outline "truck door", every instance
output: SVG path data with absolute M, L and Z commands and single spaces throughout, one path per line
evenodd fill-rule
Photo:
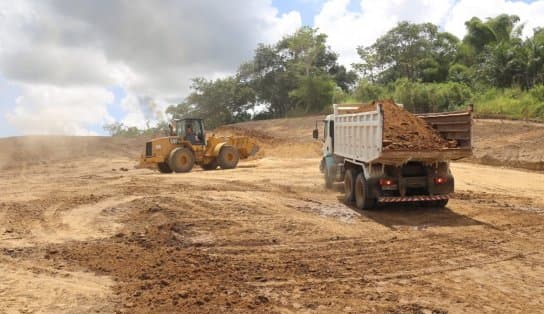
M 334 150 L 333 146 L 334 142 L 334 121 L 332 120 L 325 120 L 324 127 L 324 141 L 323 152 L 323 156 L 329 156 L 333 154 Z

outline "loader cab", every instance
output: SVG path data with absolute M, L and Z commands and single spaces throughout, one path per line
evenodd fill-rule
M 180 119 L 174 121 L 175 128 L 174 132 L 176 136 L 188 141 L 193 145 L 206 145 L 205 131 L 202 119 L 194 118 L 189 119 Z

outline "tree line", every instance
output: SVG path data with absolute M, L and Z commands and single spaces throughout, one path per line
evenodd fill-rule
M 205 117 L 209 126 L 231 123 L 252 119 L 264 119 L 319 112 L 331 104 L 334 95 L 340 93 L 350 93 L 357 79 L 357 74 L 338 63 L 338 56 L 326 43 L 327 36 L 310 27 L 302 27 L 293 34 L 272 45 L 261 44 L 257 47 L 251 60 L 241 64 L 234 75 L 224 78 L 213 80 L 198 78 L 192 80 L 191 93 L 182 103 L 168 107 L 166 112 L 174 118 L 193 116 Z
M 471 102 L 475 103 L 477 112 L 518 117 L 544 118 L 544 28 L 536 28 L 530 37 L 522 38 L 524 26 L 517 15 L 502 14 L 485 20 L 474 17 L 465 23 L 467 34 L 461 39 L 450 33 L 441 31 L 438 26 L 431 23 L 419 23 L 401 22 L 369 46 L 361 46 L 356 49 L 361 60 L 347 68 L 338 62 L 339 55 L 327 45 L 327 36 L 315 28 L 305 26 L 272 45 L 259 44 L 252 58 L 239 66 L 235 74 L 224 78 L 209 80 L 201 77 L 192 79 L 190 94 L 180 103 L 167 108 L 166 113 L 173 118 L 192 117 L 204 117 L 209 127 L 255 119 L 266 119 L 329 112 L 331 103 L 348 102 L 365 102 L 382 98 L 389 98 L 404 104 L 408 110 L 419 112 L 454 110 Z

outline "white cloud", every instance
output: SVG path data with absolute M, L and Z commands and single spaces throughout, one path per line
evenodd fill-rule
M 86 121 L 77 120 L 80 126 L 60 127 L 52 115 L 43 115 L 39 129 L 30 126 L 34 118 L 28 112 L 46 106 L 58 114 L 74 110 L 61 98 L 85 99 L 88 91 L 101 91 L 101 96 L 93 95 L 94 103 L 86 101 L 86 105 L 102 113 L 109 100 L 103 97 L 111 86 L 121 86 L 127 94 L 121 105 L 129 112 L 123 120 L 126 124 L 141 126 L 148 120 L 157 119 L 166 106 L 182 100 L 189 90 L 190 77 L 216 77 L 234 72 L 239 64 L 250 57 L 258 42 L 271 43 L 302 26 L 299 12 L 278 13 L 269 0 L 247 1 L 240 0 L 226 1 L 147 1 L 143 0 L 98 2 L 91 0 L 72 1 L 54 0 L 47 1 L 29 0 L 12 1 L 0 0 L 0 74 L 12 83 L 23 86 L 21 100 L 9 115 L 9 121 L 14 124 L 24 133 L 40 131 L 44 133 L 62 130 L 66 133 L 79 132 Z M 46 104 L 35 94 L 49 94 L 54 102 Z M 104 120 L 104 114 L 90 115 L 97 122 Z
M 454 0 L 441 1 L 423 0 L 405 0 L 380 1 L 364 0 L 360 1 L 359 10 L 355 12 L 348 10 L 349 0 L 330 0 L 325 4 L 320 12 L 314 19 L 315 26 L 328 35 L 328 41 L 332 48 L 340 54 L 340 62 L 346 65 L 360 61 L 356 51 L 357 46 L 369 46 L 379 37 L 385 33 L 399 22 L 405 20 L 416 22 L 427 22 L 440 23 L 452 5 Z
M 90 135 L 94 134 L 89 128 L 100 124 L 112 122 L 112 117 L 108 114 L 107 105 L 115 99 L 113 94 L 98 87 L 80 87 L 62 88 L 53 86 L 32 84 L 21 84 L 22 96 L 18 97 L 12 112 L 8 113 L 6 118 L 9 123 L 26 134 L 61 134 Z
M 448 0 L 395 0 L 383 1 L 361 0 L 357 11 L 349 10 L 349 0 L 328 0 L 314 20 L 314 24 L 329 36 L 329 42 L 332 48 L 340 54 L 340 62 L 347 65 L 360 61 L 356 51 L 357 46 L 369 46 L 378 38 L 401 21 L 408 21 L 417 23 L 430 22 L 440 26 L 442 30 L 450 32 L 461 38 L 465 35 L 465 22 L 474 16 L 484 19 L 504 13 L 518 15 L 522 22 L 527 24 L 524 31 L 525 36 L 531 35 L 533 27 L 544 26 L 544 0 L 528 3 L 521 1 L 489 0 L 462 0 L 458 1 Z
M 540 26 L 544 26 L 544 1 L 535 1 L 531 3 L 527 3 L 522 1 L 515 1 L 493 0 L 479 1 L 461 0 L 455 5 L 444 24 L 444 29 L 459 37 L 463 37 L 466 31 L 464 23 L 475 15 L 483 20 L 505 13 L 512 15 L 519 15 L 521 23 L 525 23 L 524 36 L 531 36 L 534 28 Z

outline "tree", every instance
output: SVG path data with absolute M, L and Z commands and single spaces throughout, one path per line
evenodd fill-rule
M 336 86 L 347 92 L 352 88 L 356 79 L 356 74 L 337 63 L 338 56 L 326 44 L 327 36 L 310 27 L 302 27 L 293 34 L 285 37 L 274 45 L 259 45 L 252 60 L 242 65 L 238 73 L 252 87 L 255 92 L 257 103 L 263 103 L 267 105 L 267 109 L 273 116 L 282 117 L 291 112 L 303 113 L 310 112 L 318 112 L 331 102 Z
M 530 88 L 538 84 L 544 84 L 544 28 L 535 28 L 533 37 L 526 40 L 524 44 L 525 48 L 527 51 L 527 67 L 526 84 L 528 88 Z
M 354 65 L 368 81 L 384 83 L 393 82 L 400 78 L 405 77 L 413 81 L 441 82 L 447 79 L 449 67 L 455 59 L 458 40 L 454 35 L 438 31 L 438 27 L 430 23 L 416 24 L 401 21 L 397 26 L 376 40 L 374 44 L 369 47 L 358 47 L 358 53 L 362 59 L 362 63 Z
M 212 128 L 219 125 L 243 121 L 249 119 L 247 111 L 253 105 L 255 97 L 252 89 L 243 83 L 236 77 L 228 77 L 224 79 L 218 79 L 214 81 L 201 78 L 194 78 L 191 86 L 192 92 L 183 102 L 175 106 L 168 107 L 166 112 L 174 118 L 199 117 L 204 118 L 208 127 Z
M 319 76 L 309 76 L 301 79 L 298 87 L 290 92 L 290 97 L 295 100 L 296 104 L 300 104 L 300 106 L 295 106 L 295 108 L 300 108 L 299 112 L 305 113 L 314 112 L 318 112 L 322 110 L 327 106 L 331 104 L 333 99 L 335 86 L 336 86 L 333 80 L 329 77 L 325 75 Z

